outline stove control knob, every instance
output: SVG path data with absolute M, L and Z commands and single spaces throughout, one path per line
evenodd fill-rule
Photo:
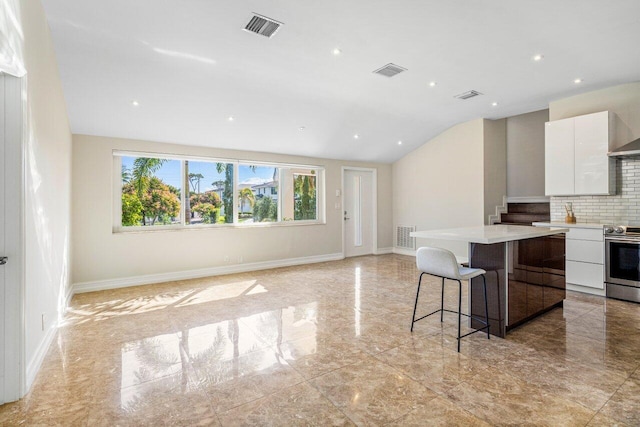
M 612 226 L 606 226 L 604 229 L 605 234 L 610 234 L 614 232 L 614 227 Z
M 624 228 L 620 226 L 616 226 L 618 227 L 615 227 L 614 232 L 618 234 L 623 234 L 624 232 Z

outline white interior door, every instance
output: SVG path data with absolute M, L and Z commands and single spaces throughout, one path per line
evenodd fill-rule
M 346 257 L 365 255 L 374 253 L 374 225 L 375 211 L 376 207 L 374 201 L 374 174 L 372 170 L 349 169 L 345 169 L 343 186 L 344 196 L 344 245 Z
M 4 257 L 6 252 L 5 243 L 5 174 L 6 170 L 5 165 L 5 103 L 4 74 L 0 73 L 0 129 L 3 129 L 0 133 L 0 164 L 2 168 L 0 171 L 0 257 Z M 0 266 L 0 318 L 2 321 L 0 328 L 0 342 L 3 348 L 0 352 L 0 404 L 5 403 L 5 332 L 6 327 L 5 316 L 5 271 L 4 264 Z M 0 263 L 5 263 L 4 258 L 0 258 Z
M 0 258 L 0 322 L 0 404 L 17 400 L 25 393 L 24 372 L 25 368 L 23 347 L 24 327 L 22 323 L 23 285 L 24 268 L 23 241 L 24 237 L 22 221 L 23 209 L 23 136 L 23 82 L 20 78 L 0 73 Z

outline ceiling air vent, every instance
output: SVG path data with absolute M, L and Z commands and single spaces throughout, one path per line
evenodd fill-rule
M 253 13 L 248 22 L 243 29 L 246 31 L 261 35 L 270 38 L 274 35 L 283 24 L 284 23 L 279 22 L 267 17 Z
M 407 69 L 392 63 L 390 63 L 372 72 L 374 73 L 385 76 L 386 77 L 392 77 L 402 72 L 407 71 Z
M 471 90 L 455 96 L 454 97 L 458 99 L 465 100 L 481 95 L 483 94 L 479 92 L 474 90 Z

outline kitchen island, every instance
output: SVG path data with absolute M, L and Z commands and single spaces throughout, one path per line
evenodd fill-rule
M 486 269 L 490 333 L 503 338 L 509 330 L 557 306 L 562 306 L 565 296 L 565 246 L 564 233 L 568 232 L 567 228 L 521 226 L 512 225 L 493 225 L 485 226 L 411 232 L 411 237 L 441 240 L 461 241 L 468 242 L 469 267 Z M 480 277 L 472 279 L 469 295 L 469 310 L 471 314 L 480 318 L 484 318 L 484 302 Z M 471 320 L 470 327 L 481 328 L 481 324 Z

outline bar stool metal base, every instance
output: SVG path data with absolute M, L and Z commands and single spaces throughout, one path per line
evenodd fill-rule
M 490 339 L 490 326 L 488 320 L 488 307 L 486 285 L 486 280 L 484 274 L 482 275 L 485 307 L 485 319 L 480 318 L 469 314 L 462 313 L 461 309 L 462 297 L 462 285 L 460 280 L 447 278 L 440 276 L 434 276 L 442 278 L 441 301 L 441 308 L 417 319 L 415 318 L 422 279 L 424 274 L 428 274 L 423 272 L 420 275 L 414 308 L 411 328 L 411 332 L 413 332 L 414 324 L 418 321 L 437 313 L 441 313 L 441 322 L 443 322 L 443 316 L 444 312 L 448 312 L 458 314 L 457 352 L 460 352 L 460 340 L 467 336 L 486 329 L 487 335 L 487 339 Z M 444 289 L 445 279 L 453 280 L 457 281 L 459 286 L 458 299 L 458 310 L 455 311 L 444 308 Z M 477 321 L 485 325 L 485 326 L 468 333 L 461 335 L 461 315 Z M 470 287 L 472 282 L 470 279 Z

